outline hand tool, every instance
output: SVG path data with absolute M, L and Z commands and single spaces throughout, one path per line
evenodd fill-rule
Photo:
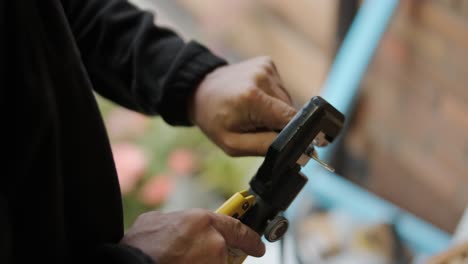
M 334 141 L 343 126 L 344 116 L 321 97 L 316 96 L 304 105 L 279 134 L 270 146 L 263 162 L 249 184 L 250 188 L 248 190 L 236 193 L 215 212 L 235 217 L 271 242 L 281 239 L 289 225 L 288 220 L 281 215 L 289 206 L 307 182 L 307 178 L 301 173 L 301 169 L 311 158 L 317 161 L 329 170 L 333 170 L 330 166 L 319 159 L 314 147 L 323 147 Z M 236 249 L 229 249 L 229 264 L 235 264 L 242 263 L 247 256 L 243 253 Z

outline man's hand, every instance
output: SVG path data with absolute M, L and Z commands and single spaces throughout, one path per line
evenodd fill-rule
M 200 127 L 203 132 L 228 154 L 232 156 L 257 155 L 264 155 L 270 145 L 277 135 L 276 131 L 281 130 L 296 113 L 296 109 L 292 107 L 291 99 L 288 93 L 284 88 L 275 66 L 269 57 L 259 57 L 239 63 L 218 68 L 206 76 L 197 89 L 190 103 L 190 115 L 193 122 Z
M 228 247 L 236 248 L 241 250 L 247 254 L 258 257 L 265 253 L 265 247 L 261 240 L 259 235 L 236 219 L 229 216 L 218 214 L 202 209 L 192 209 L 192 210 L 163 214 L 165 213 L 151 212 L 142 214 L 135 222 L 122 239 L 121 243 L 138 248 L 154 259 L 159 264 L 183 264 L 190 263 L 194 264 L 201 263 L 207 264 L 214 263 L 218 264 L 223 263 L 227 264 Z

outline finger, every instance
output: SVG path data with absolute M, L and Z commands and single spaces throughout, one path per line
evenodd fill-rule
M 254 132 L 250 133 L 233 133 L 229 134 L 227 142 L 229 142 L 228 147 L 227 153 L 232 156 L 265 156 L 266 153 L 269 147 L 278 134 L 275 132 Z
M 279 99 L 287 103 L 290 103 L 290 98 L 288 94 L 279 86 L 281 81 L 280 81 L 273 71 L 271 75 L 267 72 L 261 72 L 256 74 L 255 79 L 255 86 L 262 91 L 271 96 Z
M 270 57 L 264 57 L 265 63 L 265 69 L 272 81 L 270 82 L 273 84 L 271 90 L 273 90 L 273 94 L 272 96 L 276 97 L 292 105 L 292 99 L 289 93 L 285 88 L 282 81 L 279 71 L 276 65 Z
M 287 89 L 284 87 L 282 79 L 280 75 L 279 71 L 274 62 L 272 62 L 273 73 L 271 75 L 276 85 L 275 86 L 276 89 L 278 94 L 281 94 L 281 99 L 291 105 L 293 104 L 292 98 Z
M 281 94 L 281 99 L 290 105 L 293 105 L 293 101 L 291 96 L 287 90 L 284 86 L 282 81 L 280 77 L 277 75 L 272 78 L 274 78 L 275 88 L 276 89 L 278 94 Z
M 205 241 L 205 245 L 210 252 L 208 253 L 214 255 L 216 260 L 217 260 L 216 263 L 223 264 L 228 264 L 228 247 L 225 239 L 221 233 L 215 228 L 212 225 L 209 230 L 205 236 L 207 239 L 208 237 L 210 241 Z M 206 257 L 206 253 L 202 251 L 205 255 L 204 257 Z
M 241 250 L 247 254 L 253 256 L 259 257 L 264 255 L 265 251 L 265 246 L 261 240 L 260 236 L 254 231 L 245 225 L 237 219 L 229 216 L 213 213 L 213 217 L 212 226 L 221 233 L 225 240 L 228 246 Z
M 248 114 L 251 124 L 259 128 L 268 128 L 272 130 L 282 130 L 295 114 L 296 114 L 297 110 L 293 107 L 279 99 L 270 96 L 264 93 L 259 93 L 256 98 L 256 100 L 252 100 L 247 110 L 249 112 Z
M 277 74 L 275 70 L 271 69 L 269 70 L 265 70 L 265 72 L 260 72 L 256 74 L 255 79 L 255 86 L 267 94 L 271 96 L 279 99 L 287 103 L 292 104 L 292 101 L 290 96 L 283 86 L 280 78 Z

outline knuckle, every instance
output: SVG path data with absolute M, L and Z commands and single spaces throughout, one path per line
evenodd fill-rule
M 236 140 L 231 137 L 225 137 L 223 141 L 223 148 L 224 152 L 230 156 L 234 157 L 238 155 L 239 155 L 238 146 Z
M 239 219 L 233 219 L 234 224 L 233 225 L 236 231 L 241 231 L 242 228 L 243 230 L 244 225 L 242 223 Z
M 264 75 L 265 76 L 269 75 L 270 76 L 274 74 L 273 66 L 272 65 L 268 63 L 263 63 L 265 64 L 262 64 L 260 69 L 259 72 L 260 73 Z
M 257 86 L 251 85 L 243 91 L 241 95 L 243 98 L 244 99 L 248 100 L 257 96 L 258 91 L 256 87 Z
M 204 213 L 204 209 L 198 208 L 193 208 L 188 210 L 187 209 L 186 214 L 187 214 L 191 216 L 192 217 L 197 217 L 203 214 Z
M 225 146 L 224 149 L 223 149 L 226 154 L 231 157 L 236 157 L 240 156 L 240 154 L 238 150 L 232 147 Z
M 149 223 L 154 223 L 154 221 L 161 221 L 161 217 L 164 219 L 166 216 L 160 212 L 154 211 L 148 211 L 138 215 L 133 223 L 134 226 L 143 226 Z M 160 220 L 155 220 L 158 219 Z
M 269 81 L 267 74 L 267 70 L 266 72 L 260 72 L 256 73 L 255 78 L 255 85 L 258 87 L 263 87 L 268 85 Z
M 193 220 L 194 225 L 205 226 L 210 224 L 211 218 L 209 211 L 202 209 L 197 209 L 190 209 L 188 213 L 190 218 Z
M 226 146 L 224 146 L 223 150 L 225 153 L 226 154 L 231 157 L 234 157 L 235 153 L 232 149 Z
M 240 99 L 248 104 L 254 104 L 260 100 L 262 95 L 261 93 L 262 93 L 260 89 L 258 89 L 256 85 L 254 85 L 245 90 L 241 96 L 242 98 Z
M 273 61 L 271 57 L 269 56 L 264 56 L 262 60 L 262 68 L 268 72 L 272 72 L 275 66 Z
M 150 212 L 145 212 L 139 215 L 138 216 L 136 220 L 136 221 L 140 221 L 149 217 Z
M 153 216 L 155 212 L 154 212 L 148 211 L 150 212 L 145 212 L 137 216 L 137 218 L 135 222 L 140 222 L 145 221 Z
M 243 225 L 241 221 L 237 220 L 237 222 L 235 224 L 236 234 L 238 234 L 239 239 L 241 239 L 246 238 L 249 234 L 249 232 L 247 228 Z
M 288 120 L 294 117 L 297 112 L 293 107 L 290 107 L 289 109 L 283 112 L 284 118 Z
M 266 55 L 262 56 L 261 55 L 260 59 L 263 63 L 268 64 L 274 63 L 273 62 L 273 61 L 271 57 L 272 56 Z
M 266 153 L 268 150 L 274 139 L 274 138 L 270 140 L 266 140 L 260 144 L 259 145 L 258 150 L 257 148 L 258 153 L 260 153 L 262 155 L 266 154 Z
M 226 255 L 228 250 L 228 249 L 226 241 L 223 236 L 218 233 L 213 237 L 212 242 L 211 248 L 215 253 L 216 255 L 221 256 Z

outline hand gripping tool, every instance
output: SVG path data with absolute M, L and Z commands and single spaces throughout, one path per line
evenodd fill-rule
M 305 166 L 311 158 L 317 161 L 327 169 L 333 171 L 331 167 L 318 158 L 315 147 L 324 147 L 335 140 L 343 126 L 345 116 L 321 97 L 316 96 L 304 105 L 279 134 L 270 146 L 263 162 L 249 184 L 250 189 L 236 193 L 215 212 L 235 217 L 271 242 L 281 239 L 287 230 L 289 225 L 288 220 L 281 215 L 289 206 L 304 186 L 308 180 L 301 172 L 301 168 Z M 239 250 L 230 248 L 228 264 L 238 264 L 243 262 L 247 256 Z

